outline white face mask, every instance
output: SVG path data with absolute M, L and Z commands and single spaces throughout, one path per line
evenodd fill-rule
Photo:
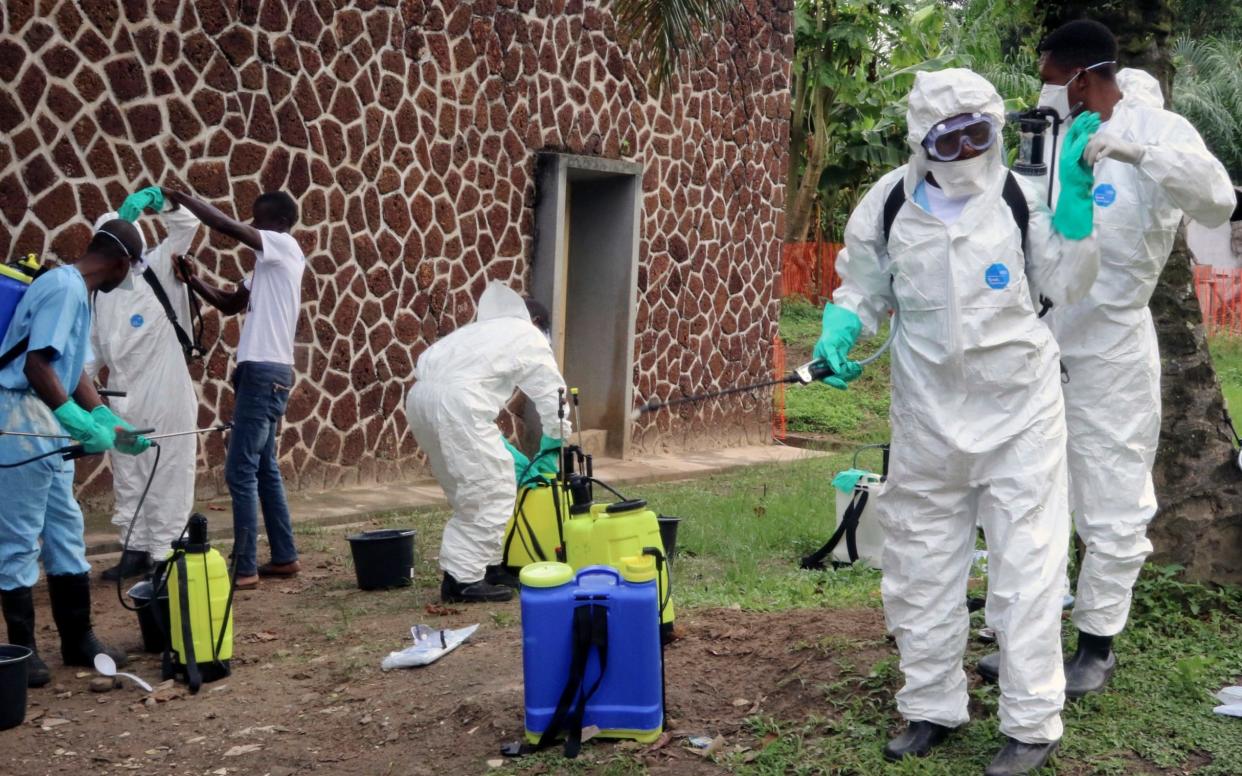
M 1071 112 L 1068 95 L 1068 83 L 1064 85 L 1043 84 L 1038 100 L 1038 106 L 1052 109 L 1062 121 L 1067 120 Z
M 958 198 L 977 195 L 987 187 L 993 154 L 988 152 L 971 159 L 947 162 L 928 159 L 925 163 L 927 169 L 934 176 L 935 184 L 949 198 Z
M 1073 106 L 1069 104 L 1068 88 L 1082 73 L 1096 68 L 1115 64 L 1115 61 L 1104 61 L 1092 65 L 1077 72 L 1063 85 L 1046 84 L 1042 86 L 1037 106 L 1049 108 L 1055 111 L 1062 121 L 1068 120 L 1073 112 L 1081 106 L 1081 102 Z

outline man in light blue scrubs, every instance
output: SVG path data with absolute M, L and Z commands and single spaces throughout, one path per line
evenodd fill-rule
M 116 447 L 119 451 L 137 455 L 151 445 L 143 437 L 117 435 L 117 429 L 133 429 L 104 405 L 82 368 L 90 356 L 91 294 L 132 284 L 131 271 L 141 272 L 142 237 L 131 223 L 113 219 L 96 231 L 84 254 L 75 264 L 54 269 L 36 278 L 18 304 L 0 348 L 0 431 L 49 436 L 0 436 L 0 597 L 10 642 L 36 650 L 34 609 L 31 590 L 38 578 L 38 563 L 42 559 L 65 666 L 92 666 L 95 656 L 103 651 L 123 665 L 126 655 L 101 643 L 93 633 L 90 617 L 90 567 L 85 558 L 82 512 L 73 495 L 74 465 L 56 452 L 75 439 L 89 455 Z M 28 684 L 37 687 L 50 682 L 49 670 L 36 651 L 28 666 Z

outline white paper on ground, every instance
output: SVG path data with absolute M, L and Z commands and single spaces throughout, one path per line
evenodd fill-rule
M 434 662 L 458 647 L 476 631 L 479 626 L 475 624 L 459 629 L 436 629 L 426 625 L 419 624 L 410 629 L 415 644 L 400 651 L 391 652 L 381 663 L 381 670 L 386 671 L 396 668 L 407 668 L 427 665 Z
M 1214 696 L 1224 704 L 1213 709 L 1215 714 L 1242 718 L 1242 686 L 1225 687 Z

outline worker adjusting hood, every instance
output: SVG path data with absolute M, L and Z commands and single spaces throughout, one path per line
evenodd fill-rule
M 1165 107 L 1164 97 L 1159 83 L 1155 77 L 1145 71 L 1134 68 L 1125 68 L 1118 71 L 1115 77 L 1117 85 L 1122 92 L 1125 101 L 1162 109 Z
M 917 73 L 908 101 L 907 116 L 907 142 L 912 152 L 906 179 L 906 190 L 909 195 L 930 170 L 942 188 L 950 196 L 979 193 L 1003 173 L 1003 145 L 999 140 L 1004 124 L 1004 106 L 1001 97 L 987 80 L 970 70 L 961 68 L 951 68 L 938 71 Z M 923 141 L 937 124 L 953 117 L 978 112 L 992 121 L 997 140 L 983 154 L 973 159 L 954 162 L 939 162 L 928 157 Z
M 479 299 L 476 321 L 481 322 L 501 318 L 519 318 L 530 324 L 531 319 L 525 303 L 522 297 L 505 284 L 497 281 L 491 281 Z

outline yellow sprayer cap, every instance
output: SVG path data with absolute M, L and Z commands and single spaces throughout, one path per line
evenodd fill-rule
M 33 280 L 27 275 L 20 271 L 4 265 L 0 265 L 0 275 L 29 285 Z
M 657 579 L 657 572 L 655 558 L 650 555 L 642 555 L 638 556 L 630 556 L 621 558 L 619 562 L 621 575 L 626 581 L 638 583 L 651 581 Z
M 557 587 L 571 582 L 574 577 L 574 572 L 572 567 L 564 563 L 550 562 L 536 562 L 523 567 L 519 575 L 520 584 L 525 587 L 546 588 Z

